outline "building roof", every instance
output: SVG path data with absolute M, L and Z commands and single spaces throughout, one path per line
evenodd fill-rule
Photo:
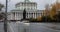
M 41 13 L 45 10 L 26 10 L 26 12 L 31 13 Z M 24 10 L 11 10 L 11 12 L 16 12 L 23 13 Z
M 37 6 L 37 3 L 35 2 L 26 2 L 28 3 L 22 2 L 18 2 L 20 3 L 16 3 L 15 7 L 16 6 L 20 4 L 36 4 Z
M 29 0 L 25 0 L 24 2 L 31 2 Z
M 26 4 L 26 3 L 29 4 L 38 4 L 35 2 L 31 2 L 28 0 L 24 0 L 24 2 L 20 2 L 15 5 L 17 5 L 21 3 Z

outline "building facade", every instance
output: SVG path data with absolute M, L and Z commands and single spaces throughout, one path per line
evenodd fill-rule
M 43 13 L 44 10 L 37 10 L 37 3 L 35 2 L 31 2 L 28 0 L 23 1 L 25 2 L 20 2 L 15 5 L 16 9 L 10 11 L 12 12 L 8 13 L 8 20 L 21 20 L 23 17 L 23 12 L 25 8 L 26 10 L 26 18 L 37 18 L 38 16 L 42 16 L 46 13 Z

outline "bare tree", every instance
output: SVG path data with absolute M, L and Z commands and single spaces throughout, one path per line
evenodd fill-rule
M 4 6 L 3 4 L 0 4 L 0 12 Z
M 4 13 L 2 11 L 1 13 L 3 6 L 4 8 L 4 5 L 0 3 L 0 21 L 2 21 L 4 17 Z

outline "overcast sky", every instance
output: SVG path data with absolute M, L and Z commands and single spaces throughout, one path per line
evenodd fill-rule
M 30 0 L 31 2 L 35 2 L 39 5 L 36 7 L 40 10 L 44 9 L 45 5 L 47 4 L 51 4 L 55 2 L 57 0 Z M 15 9 L 15 4 L 21 2 L 25 1 L 23 0 L 8 0 L 8 9 L 9 11 L 13 9 Z M 1 3 L 5 5 L 5 1 L 7 0 L 0 0 L 0 4 Z

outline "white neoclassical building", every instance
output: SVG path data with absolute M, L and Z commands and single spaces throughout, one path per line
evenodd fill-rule
M 20 2 L 15 5 L 16 8 L 13 10 L 10 11 L 12 12 L 8 12 L 8 20 L 21 20 L 23 18 L 23 14 L 24 8 L 26 11 L 26 18 L 38 18 L 36 17 L 41 16 L 45 14 L 45 13 L 42 12 L 45 10 L 37 10 L 37 3 L 35 2 L 31 2 L 28 0 L 24 0 L 24 2 Z

